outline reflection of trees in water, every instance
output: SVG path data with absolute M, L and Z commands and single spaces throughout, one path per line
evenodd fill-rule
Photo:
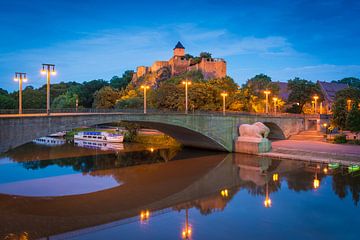
M 340 199 L 344 199 L 349 193 L 350 192 L 351 193 L 354 204 L 357 206 L 359 202 L 360 186 L 360 175 L 355 176 L 350 174 L 344 175 L 339 172 L 338 172 L 333 175 L 332 188 L 335 193 Z
M 266 192 L 265 185 L 258 185 L 255 183 L 251 181 L 242 181 L 240 187 L 242 189 L 246 189 L 249 194 L 253 196 L 265 196 L 266 194 Z M 275 182 L 270 180 L 269 179 L 268 184 L 269 193 L 276 192 L 280 190 L 281 188 L 281 182 L 279 181 Z
M 304 169 L 300 170 L 302 171 L 295 171 L 287 173 L 285 176 L 287 183 L 288 187 L 290 190 L 294 190 L 296 192 L 313 190 L 313 183 L 315 175 L 315 173 L 310 171 L 304 171 Z M 317 178 L 319 179 L 321 185 L 321 182 L 325 175 L 323 174 L 317 174 Z
M 146 151 L 142 151 L 111 154 L 107 154 L 91 156 L 70 158 L 61 158 L 53 160 L 41 160 L 37 161 L 21 162 L 22 166 L 27 169 L 37 170 L 38 169 L 43 169 L 50 166 L 56 165 L 60 167 L 71 167 L 74 171 L 86 173 L 98 170 L 103 170 L 108 169 L 125 167 L 138 165 L 143 164 L 150 164 L 167 161 L 174 157 L 178 151 L 170 150 L 169 148 L 168 152 L 164 149 L 161 151 L 156 149 L 154 152 Z M 166 156 L 165 161 L 162 155 Z
M 180 211 L 184 209 L 190 209 L 194 207 L 199 210 L 199 212 L 203 215 L 207 215 L 211 214 L 215 212 L 220 212 L 224 210 L 227 205 L 237 193 L 239 190 L 239 188 L 233 188 L 228 190 L 228 195 L 227 197 L 223 197 L 220 193 L 216 193 L 207 197 L 190 201 L 174 206 L 173 209 Z

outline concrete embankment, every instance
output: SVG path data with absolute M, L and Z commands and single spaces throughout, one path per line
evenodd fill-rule
M 270 152 L 261 154 L 262 156 L 266 156 L 274 158 L 283 159 L 288 159 L 308 161 L 329 162 L 337 162 L 347 164 L 360 164 L 360 146 L 356 145 L 344 144 L 335 144 L 317 141 L 308 141 L 286 140 L 276 141 L 272 143 L 272 151 Z

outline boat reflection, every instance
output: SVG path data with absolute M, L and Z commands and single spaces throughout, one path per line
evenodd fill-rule
M 124 144 L 122 143 L 118 143 L 100 142 L 93 141 L 79 140 L 74 140 L 74 142 L 75 146 L 93 149 L 98 149 L 104 151 L 119 151 L 124 150 Z

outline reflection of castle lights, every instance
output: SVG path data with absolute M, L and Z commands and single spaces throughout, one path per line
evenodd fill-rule
M 148 220 L 150 216 L 150 211 L 148 210 L 143 210 L 145 211 L 141 211 L 140 214 L 140 221 L 143 222 Z
M 222 197 L 224 197 L 224 198 L 229 196 L 229 193 L 227 189 L 223 189 L 225 190 L 221 190 L 221 192 L 220 192 Z
M 273 176 L 273 180 L 274 182 L 279 180 L 279 174 L 278 173 L 274 173 Z
M 150 152 L 154 152 L 154 148 L 150 148 Z
M 326 175 L 328 172 L 328 168 L 326 166 L 323 170 L 323 171 Z

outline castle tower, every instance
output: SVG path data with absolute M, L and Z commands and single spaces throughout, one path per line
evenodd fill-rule
M 174 56 L 178 56 L 183 57 L 185 54 L 185 49 L 183 45 L 182 45 L 180 41 L 176 44 L 176 45 L 174 49 L 173 48 L 174 52 Z

